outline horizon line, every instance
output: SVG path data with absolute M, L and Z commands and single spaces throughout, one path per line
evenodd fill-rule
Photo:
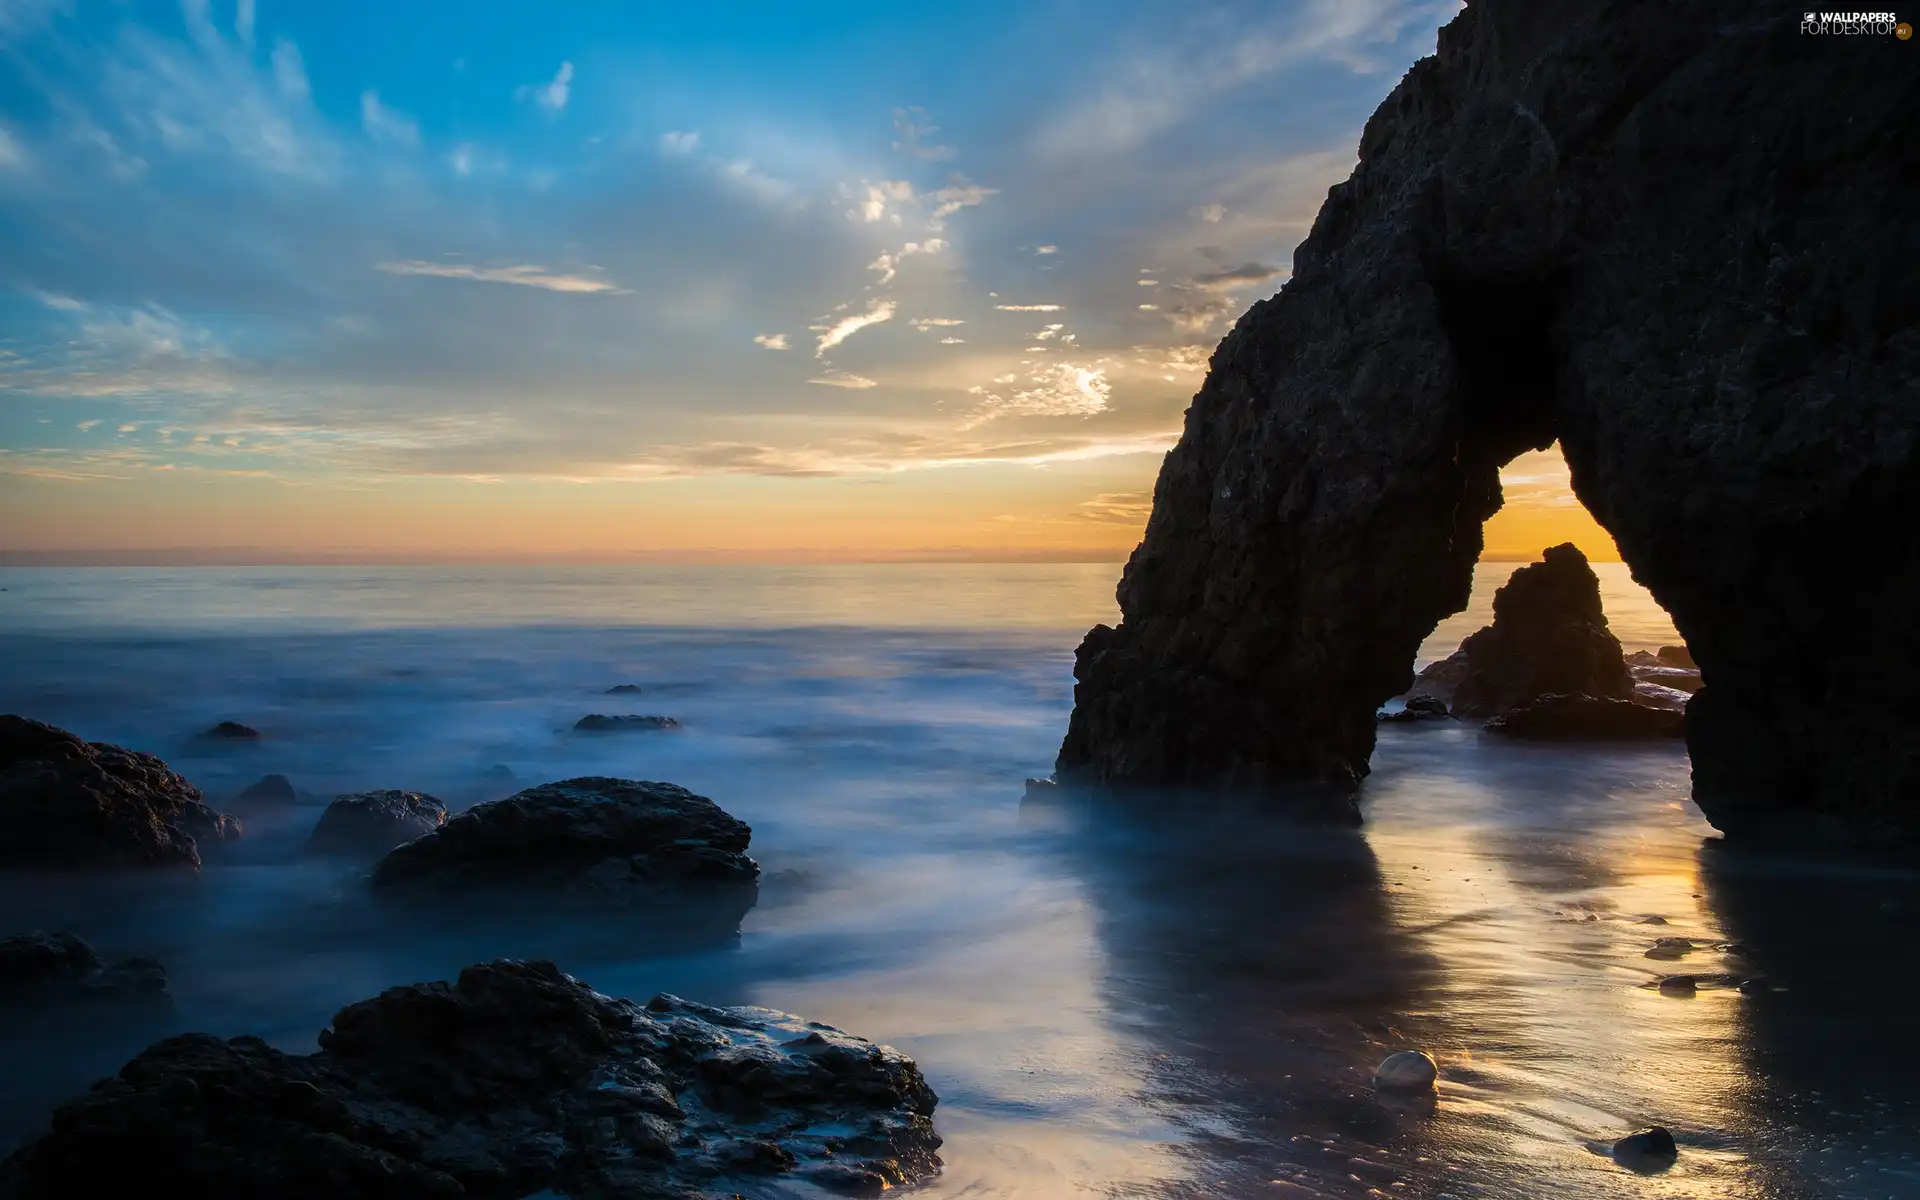
M 52 550 L 0 548 L 0 568 L 123 567 L 468 566 L 763 565 L 1013 564 L 1032 563 L 1125 565 L 1128 552 L 1085 550 L 1019 550 L 1008 548 L 932 548 L 894 552 L 799 548 L 790 549 L 637 551 L 621 553 L 571 551 L 548 553 L 385 551 L 354 549 L 304 551 L 249 547 L 169 547 Z M 1478 563 L 1534 562 L 1540 555 L 1503 551 L 1481 554 Z M 1590 558 L 1591 562 L 1620 562 L 1620 558 Z

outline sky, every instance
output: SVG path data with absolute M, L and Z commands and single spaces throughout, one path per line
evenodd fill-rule
M 972 0 L 964 5 L 657 4 L 235 0 L 0 0 L 0 553 L 163 560 L 884 558 L 1121 559 L 1140 537 L 1157 470 L 1216 344 L 1244 308 L 1277 290 L 1327 188 L 1351 172 L 1361 124 L 1457 9 L 1458 0 Z M 1564 465 L 1553 451 L 1510 466 L 1510 506 L 1489 528 L 1489 555 L 1527 557 L 1572 533 L 1596 559 L 1615 553 L 1567 492 Z

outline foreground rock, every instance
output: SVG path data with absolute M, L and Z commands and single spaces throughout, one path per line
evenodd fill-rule
M 701 1200 L 743 1175 L 783 1175 L 866 1195 L 930 1178 L 940 1167 L 931 1116 L 938 1100 L 913 1063 L 899 1053 L 824 1026 L 761 1008 L 717 1009 L 661 995 L 644 1006 L 598 994 L 550 963 L 501 961 L 467 968 L 456 982 L 399 987 L 339 1011 L 313 1055 L 288 1055 L 257 1039 L 190 1034 L 160 1041 L 55 1115 L 52 1131 L 0 1164 L 0 1199 L 39 1200 L 84 1195 L 272 1196 L 277 1200 L 408 1200 L 427 1196 L 519 1198 L 546 1189 L 581 1200 L 639 1197 Z
M 156 959 L 134 956 L 104 961 L 87 942 L 69 932 L 37 932 L 0 939 L 0 1003 L 65 1003 L 90 1000 L 133 1001 L 160 999 L 166 992 L 165 970 Z
M 394 789 L 340 795 L 325 809 L 306 846 L 310 853 L 376 856 L 440 828 L 448 821 L 446 804 L 430 795 Z
M 673 718 L 655 715 L 617 715 L 613 716 L 594 714 L 581 718 L 573 727 L 576 732 L 608 733 L 649 731 L 679 729 L 679 723 Z
M 153 756 L 102 743 L 89 743 L 69 732 L 16 715 L 0 716 L 0 866 L 85 867 L 200 866 L 200 845 L 240 837 L 240 823 L 204 805 L 200 791 Z
M 1493 623 L 1468 637 L 1460 646 L 1468 667 L 1450 702 L 1453 713 L 1463 717 L 1487 717 L 1526 705 L 1546 695 L 1581 695 L 1625 700 L 1632 696 L 1632 682 L 1620 644 L 1607 627 L 1597 578 L 1583 553 L 1570 542 L 1546 549 L 1541 562 L 1518 568 L 1493 597 Z
M 1575 695 L 1571 696 L 1546 696 L 1492 718 L 1485 727 L 1490 732 L 1527 740 L 1593 741 L 1632 740 L 1682 737 L 1685 733 L 1685 713 L 1618 700 Z
M 634 901 L 669 891 L 751 891 L 759 875 L 759 865 L 746 854 L 752 830 L 708 799 L 673 784 L 585 776 L 529 788 L 503 800 L 481 804 L 453 818 L 432 833 L 392 850 L 376 867 L 372 881 L 380 889 L 501 887 L 555 891 L 595 900 Z
M 1259 787 L 1309 780 L 1352 788 L 1367 771 L 1379 705 L 1406 690 L 1421 639 L 1467 602 L 1484 520 L 1501 506 L 1500 468 L 1520 453 L 1560 443 L 1576 493 L 1680 631 L 1707 680 L 1687 713 L 1695 800 L 1732 839 L 1920 845 L 1920 623 L 1911 618 L 1920 583 L 1920 374 L 1920 290 L 1913 287 L 1911 148 L 1920 142 L 1920 85 L 1909 44 L 1890 37 L 1805 37 L 1799 11 L 1756 0 L 1587 4 L 1476 0 L 1454 17 L 1364 127 L 1353 176 L 1330 191 L 1279 295 L 1256 303 L 1221 341 L 1156 484 L 1153 515 L 1119 585 L 1120 626 L 1094 628 L 1077 653 L 1075 706 L 1057 772 L 1100 784 Z M 1820 647 L 1782 678 L 1783 647 Z

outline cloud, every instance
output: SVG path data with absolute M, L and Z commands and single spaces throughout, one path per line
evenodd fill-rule
M 882 252 L 867 269 L 881 272 L 882 276 L 875 286 L 883 286 L 895 278 L 899 266 L 905 258 L 919 254 L 938 254 L 946 248 L 947 243 L 938 237 L 923 242 L 907 242 L 899 252 Z
M 996 189 L 988 188 L 968 183 L 956 176 L 954 182 L 931 193 L 930 198 L 936 202 L 928 218 L 928 228 L 938 230 L 944 228 L 944 219 L 963 208 L 982 204 L 988 198 L 999 193 Z
M 995 308 L 1000 311 L 1017 312 L 1054 312 L 1061 311 L 1063 306 L 1056 304 L 996 304 Z
M 64 295 L 35 291 L 34 295 L 44 305 L 49 308 L 62 311 L 75 311 L 85 309 L 86 305 L 81 301 Z
M 678 155 L 691 154 L 700 144 L 701 134 L 697 131 L 669 131 L 661 135 L 660 147 L 663 152 Z
M 1193 210 L 1193 215 L 1203 223 L 1219 224 L 1228 213 L 1226 207 L 1218 203 L 1205 205 Z
M 1077 515 L 1084 519 L 1098 522 L 1136 526 L 1144 524 L 1152 511 L 1152 494 L 1149 490 L 1114 493 L 1102 493 L 1077 505 Z
M 368 135 L 376 140 L 385 141 L 411 148 L 418 147 L 420 139 L 417 122 L 407 115 L 382 104 L 375 90 L 369 88 L 360 95 L 360 107 L 363 128 Z
M 281 95 L 290 101 L 305 102 L 310 96 L 310 87 L 305 71 L 303 58 L 296 44 L 283 38 L 276 41 L 271 57 L 271 69 L 276 86 Z
M 562 61 L 552 81 L 539 85 L 524 85 L 516 90 L 516 97 L 523 99 L 531 98 L 536 104 L 556 114 L 567 106 L 570 96 L 570 86 L 575 72 L 571 61 Z
M 1049 244 L 1039 246 L 1034 249 L 1034 253 L 1041 256 L 1054 255 L 1058 253 L 1058 246 Z
M 1089 416 L 1106 411 L 1112 390 L 1104 364 L 1082 365 L 1062 362 L 1043 365 L 1025 375 L 1025 387 L 1008 387 L 1020 377 L 997 376 L 992 385 L 977 385 L 968 389 L 969 393 L 980 398 L 978 406 L 961 427 L 971 428 L 1003 416 L 1049 417 L 1072 416 Z
M 846 339 L 864 328 L 890 320 L 895 312 L 895 304 L 889 300 L 877 300 L 872 303 L 866 312 L 846 316 L 830 325 L 812 327 L 821 334 L 815 354 L 816 359 L 823 357 L 826 351 L 843 343 Z
M 808 383 L 852 389 L 868 389 L 878 386 L 875 380 L 857 375 L 834 370 L 830 370 L 822 376 L 809 379 Z
M 894 151 L 925 160 L 936 161 L 952 158 L 956 152 L 953 146 L 928 144 L 922 140 L 938 132 L 938 127 L 927 121 L 925 109 L 917 107 L 894 108 L 893 116 L 894 128 L 900 139 L 892 143 Z
M 938 344 L 947 345 L 951 345 L 964 344 L 964 339 L 956 337 L 948 336 L 940 339 Z
M 910 319 L 908 323 L 911 327 L 919 331 L 924 332 L 937 327 L 949 327 L 962 325 L 966 323 L 964 319 L 940 317 L 919 317 Z
M 559 292 L 589 294 L 629 294 L 627 290 L 597 276 L 557 272 L 537 265 L 520 265 L 494 268 L 414 260 L 376 264 L 376 269 L 390 274 L 437 277 L 519 285 Z
M 1214 290 L 1231 290 L 1243 286 L 1264 281 L 1285 273 L 1286 268 L 1249 261 L 1239 265 L 1197 275 L 1190 281 L 1194 287 Z
M 788 335 L 783 332 L 769 335 L 764 334 L 755 336 L 753 342 L 769 350 L 785 350 L 789 348 L 789 342 Z
M 237 0 L 235 22 L 235 33 L 240 42 L 250 47 L 254 44 L 256 14 L 255 0 Z
M 877 184 L 863 182 L 864 195 L 856 211 L 858 216 L 868 223 L 877 222 L 887 217 L 889 203 L 909 203 L 916 199 L 911 182 L 902 180 L 884 180 Z M 895 224 L 899 223 L 896 215 Z
M 731 186 L 758 201 L 770 205 L 786 205 L 794 202 L 797 189 L 789 182 L 775 178 L 758 171 L 750 160 L 736 160 L 724 164 L 720 169 L 721 178 Z

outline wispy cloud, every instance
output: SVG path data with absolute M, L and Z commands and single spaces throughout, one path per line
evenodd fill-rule
M 594 275 L 561 272 L 535 265 L 520 265 L 490 268 L 467 265 L 414 260 L 376 264 L 376 269 L 390 274 L 435 277 L 510 284 L 566 293 L 628 294 L 628 291 L 605 279 Z
M 813 326 L 814 330 L 820 334 L 815 354 L 816 359 L 823 357 L 827 351 L 843 343 L 846 339 L 863 329 L 889 320 L 895 315 L 896 307 L 892 300 L 875 300 L 864 313 L 848 315 L 828 324 Z
M 929 121 L 925 109 L 915 106 L 894 109 L 894 127 L 899 139 L 892 142 L 895 151 L 925 160 L 936 161 L 952 158 L 957 151 L 952 146 L 928 143 L 928 139 L 938 132 L 938 127 Z
M 926 332 L 934 328 L 959 326 L 967 323 L 964 319 L 941 317 L 918 317 L 909 319 L 908 325 L 921 332 Z
M 833 370 L 829 370 L 820 376 L 808 379 L 808 383 L 852 389 L 868 389 L 878 386 L 877 381 L 859 375 Z
M 702 138 L 698 131 L 668 131 L 660 136 L 660 148 L 666 153 L 678 155 L 692 154 L 698 147 Z
M 783 333 L 755 335 L 753 340 L 757 344 L 769 350 L 786 350 L 790 346 L 788 335 Z
M 1057 304 L 996 304 L 995 308 L 1000 311 L 1017 312 L 1054 312 L 1061 311 L 1064 306 Z
M 384 105 L 375 90 L 369 89 L 361 93 L 360 107 L 363 130 L 375 140 L 388 142 L 411 148 L 418 147 L 420 140 L 418 124 L 412 117 Z
M 1023 379 L 1002 377 L 990 385 L 976 385 L 967 390 L 979 399 L 979 405 L 963 427 L 969 428 L 1004 416 L 1048 417 L 1096 415 L 1106 410 L 1113 390 L 1104 363 L 1085 365 L 1062 362 L 1043 365 L 1027 373 Z
M 557 113 L 566 107 L 570 98 L 570 86 L 574 76 L 574 67 L 570 61 L 562 61 L 554 77 L 549 82 L 538 85 L 524 85 L 516 90 L 517 97 L 528 99 L 551 112 Z

